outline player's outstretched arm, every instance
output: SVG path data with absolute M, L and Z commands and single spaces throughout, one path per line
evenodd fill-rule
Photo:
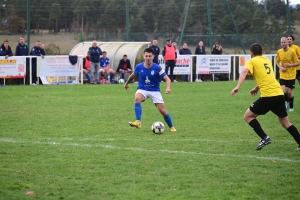
M 167 75 L 162 78 L 165 80 L 166 85 L 166 89 L 165 93 L 167 94 L 171 93 L 171 88 L 170 90 L 171 80 L 170 79 Z
M 238 91 L 246 77 L 249 72 L 249 69 L 245 68 L 244 68 L 240 75 L 237 86 L 231 91 L 231 95 L 235 95 Z
M 128 88 L 128 83 L 129 83 L 136 77 L 134 73 L 132 73 L 129 77 L 125 84 L 124 83 L 124 87 L 127 91 L 129 87 Z
M 250 95 L 253 96 L 257 95 L 257 94 L 259 90 L 259 88 L 260 87 L 256 86 L 254 88 L 250 90 Z

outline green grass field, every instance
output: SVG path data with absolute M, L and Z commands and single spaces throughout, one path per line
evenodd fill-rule
M 276 117 L 271 113 L 258 118 L 265 131 L 272 138 L 272 143 L 259 152 L 254 149 L 258 144 L 259 138 L 243 120 L 244 111 L 258 97 L 251 97 L 248 92 L 255 85 L 254 81 L 246 81 L 237 95 L 233 97 L 229 93 L 237 82 L 173 83 L 171 95 L 163 94 L 167 109 L 172 116 L 177 132 L 172 134 L 168 129 L 161 135 L 152 134 L 150 127 L 155 120 L 165 122 L 149 99 L 143 105 L 142 129 L 131 128 L 127 122 L 134 120 L 133 101 L 136 85 L 132 84 L 127 92 L 122 85 L 84 85 L 62 86 L 12 86 L 0 87 L 1 94 L 0 107 L 0 199 L 120 199 L 124 200 L 141 199 L 159 200 L 172 199 L 188 200 L 193 199 L 299 199 L 299 183 L 300 152 L 295 150 L 297 145 L 287 131 L 282 128 Z M 300 87 L 297 83 L 295 94 L 295 113 L 289 113 L 290 120 L 300 131 Z M 29 191 L 34 191 L 35 195 L 31 197 L 24 195 Z M 162 90 L 166 89 L 163 83 Z

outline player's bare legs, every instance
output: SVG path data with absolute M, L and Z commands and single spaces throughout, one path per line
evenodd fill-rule
M 285 98 L 285 106 L 287 110 L 289 106 L 289 99 L 287 91 L 286 92 L 287 89 L 285 85 L 281 85 L 281 87 L 283 91 Z
M 293 92 L 291 88 L 287 87 L 287 93 L 289 101 L 289 107 L 290 107 L 289 111 L 292 112 L 294 111 L 294 97 Z
M 168 113 L 165 107 L 164 103 L 156 103 L 156 106 L 161 114 L 164 116 L 166 116 Z

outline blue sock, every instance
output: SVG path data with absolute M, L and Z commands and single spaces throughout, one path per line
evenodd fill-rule
M 170 128 L 173 126 L 172 119 L 169 113 L 165 116 L 164 115 L 164 119 L 166 123 L 167 123 Z
M 136 117 L 136 121 L 137 120 L 141 121 L 142 109 L 141 104 L 139 103 L 135 103 L 134 108 Z
M 85 75 L 89 82 L 91 82 L 90 77 L 88 74 L 85 74 Z
M 122 73 L 121 76 L 122 79 L 124 79 L 124 73 Z
M 110 80 L 113 80 L 114 74 L 110 74 Z

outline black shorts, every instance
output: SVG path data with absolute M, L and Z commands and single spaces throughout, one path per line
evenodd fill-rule
M 296 79 L 300 81 L 300 70 L 297 70 L 296 73 Z
M 295 87 L 295 79 L 291 80 L 288 80 L 280 79 L 279 83 L 280 81 L 280 85 L 284 85 L 289 88 L 294 89 Z
M 261 97 L 250 106 L 249 109 L 254 113 L 259 115 L 263 115 L 270 111 L 271 111 L 280 118 L 283 118 L 287 116 L 287 114 L 285 104 L 285 100 L 284 95 L 279 95 L 281 96 L 265 97 Z

